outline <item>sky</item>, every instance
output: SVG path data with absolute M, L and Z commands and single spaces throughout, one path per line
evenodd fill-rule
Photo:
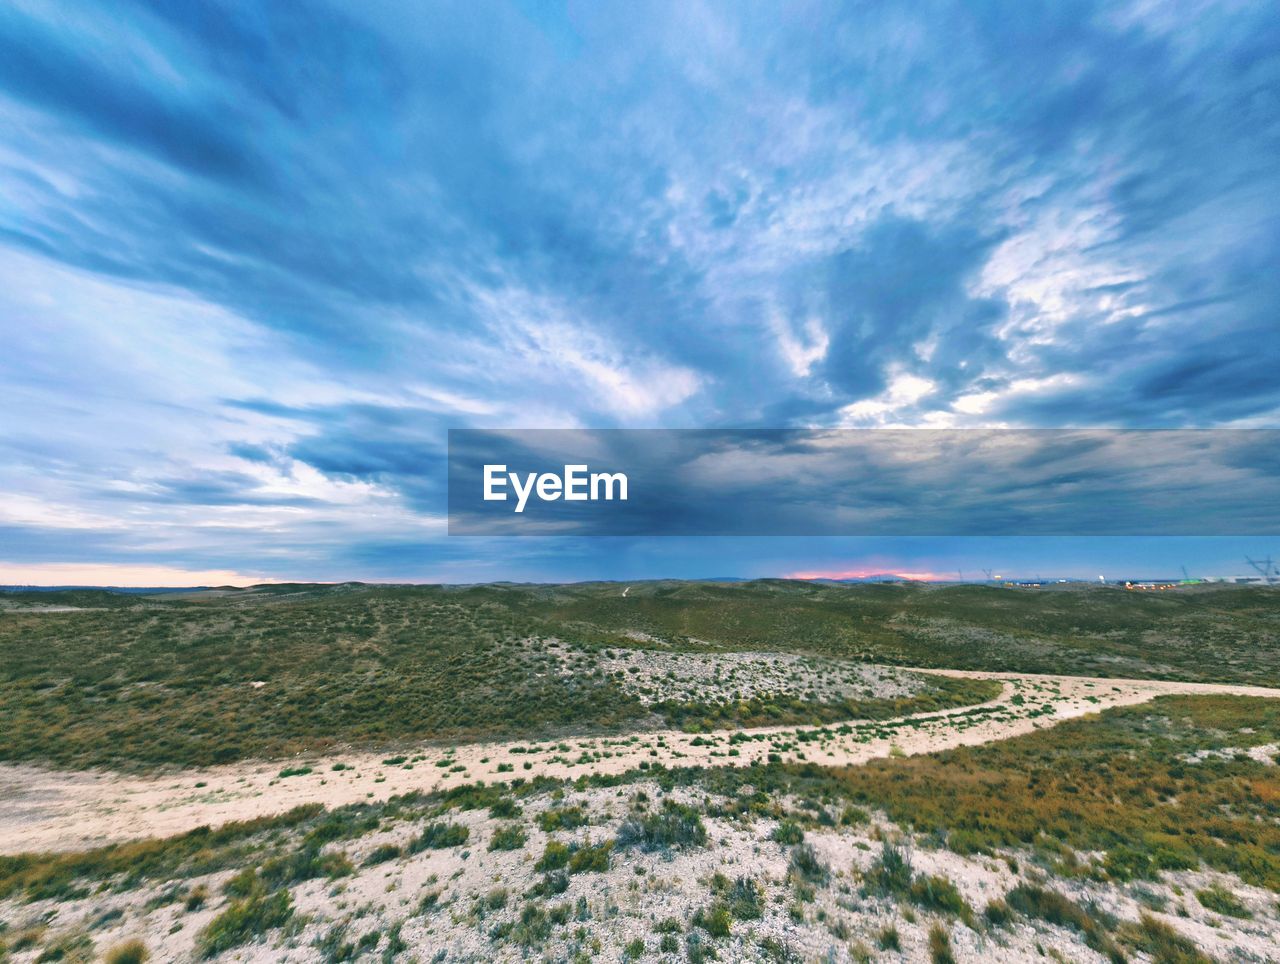
M 515 3 L 55 4 L 17 0 L 0 8 L 0 583 L 204 584 L 277 580 L 476 581 L 906 572 L 940 577 L 992 567 L 1020 574 L 1226 574 L 1246 571 L 1243 555 L 1280 554 L 1280 540 L 1265 537 L 649 538 L 465 538 L 446 535 L 443 465 L 448 428 L 1280 428 L 1280 20 L 1269 2 L 1093 3 Z

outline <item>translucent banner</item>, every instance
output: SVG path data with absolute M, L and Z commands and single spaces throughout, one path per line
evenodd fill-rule
M 1013 535 L 1264 535 L 1280 533 L 1280 430 L 450 430 L 449 432 L 449 531 L 451 535 L 733 535 L 844 536 Z

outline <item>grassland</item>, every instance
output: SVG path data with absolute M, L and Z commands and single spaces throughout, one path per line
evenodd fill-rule
M 69 767 L 201 765 L 354 745 L 610 731 L 667 725 L 689 728 L 878 718 L 980 702 L 993 694 L 992 685 L 972 680 L 920 679 L 908 695 L 840 697 L 814 688 L 797 669 L 794 684 L 747 696 L 678 694 L 649 702 L 611 668 L 622 651 L 721 653 L 754 648 L 859 664 L 867 657 L 778 626 L 777 637 L 755 631 L 738 640 L 738 603 L 766 610 L 765 599 L 787 602 L 789 592 L 772 585 L 739 591 L 697 586 L 699 605 L 715 604 L 725 624 L 714 640 L 690 638 L 681 631 L 655 636 L 654 604 L 674 620 L 687 606 L 658 585 L 630 595 L 639 605 L 630 624 L 612 610 L 622 593 L 618 587 L 272 587 L 253 592 L 139 599 L 89 591 L 8 596 L 0 620 L 0 760 L 35 760 Z M 24 611 L 14 606 L 63 603 L 84 608 L 66 612 Z M 598 611 L 599 625 L 585 618 Z
M 625 958 L 855 961 L 900 953 L 911 960 L 1146 959 L 1162 962 L 1263 958 L 1280 938 L 1280 766 L 1280 708 L 1273 699 L 1178 695 L 1081 719 L 1003 742 L 845 769 L 798 765 L 646 770 L 567 781 L 534 778 L 508 787 L 474 785 L 326 811 L 307 806 L 278 817 L 85 852 L 0 858 L 0 918 L 12 924 L 0 940 L 32 949 L 142 942 L 162 959 L 229 954 L 252 942 L 280 960 L 346 960 L 364 953 L 394 961 L 407 948 L 448 949 L 448 958 L 518 960 L 538 951 L 560 959 Z

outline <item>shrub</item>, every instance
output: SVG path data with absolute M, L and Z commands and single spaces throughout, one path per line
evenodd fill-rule
M 492 836 L 488 847 L 489 851 L 508 851 L 521 849 L 527 841 L 527 836 L 523 828 L 517 824 L 508 824 L 495 830 Z
M 789 870 L 793 877 L 811 884 L 825 884 L 829 877 L 829 871 L 826 865 L 818 858 L 814 849 L 811 844 L 799 844 L 792 848 L 789 864 Z
M 944 877 L 933 875 L 919 875 L 912 881 L 908 897 L 914 903 L 931 911 L 958 916 L 967 921 L 972 920 L 972 910 L 952 882 Z
M 424 914 L 433 910 L 438 906 L 441 893 L 439 889 L 426 891 L 421 898 L 418 905 L 417 913 Z
M 901 941 L 899 933 L 895 925 L 886 925 L 879 933 L 877 937 L 877 945 L 881 950 L 888 951 L 901 951 Z
M 713 946 L 709 946 L 700 933 L 693 931 L 686 936 L 685 948 L 688 964 L 703 964 L 710 960 L 714 960 L 717 956 Z
M 574 806 L 563 808 L 551 808 L 538 815 L 537 822 L 541 829 L 547 832 L 554 832 L 560 830 L 570 830 L 584 825 L 588 822 L 586 816 L 580 807 Z
M 909 853 L 903 848 L 885 840 L 882 844 L 881 854 L 868 871 L 865 877 L 869 886 L 882 895 L 903 895 L 909 892 L 913 875 Z
M 564 893 L 569 887 L 569 875 L 563 870 L 556 870 L 544 874 L 543 879 L 530 890 L 529 897 L 544 897 L 553 896 Z
M 947 930 L 938 923 L 934 923 L 928 933 L 928 942 L 931 960 L 932 964 L 954 964 L 955 960 Z
M 721 899 L 733 918 L 739 920 L 757 920 L 763 915 L 763 894 L 758 884 L 749 877 L 738 877 L 730 886 L 721 889 Z
M 522 812 L 521 808 L 511 797 L 502 797 L 493 803 L 489 810 L 489 816 L 498 819 L 511 819 L 519 816 Z
M 442 849 L 465 845 L 469 839 L 469 828 L 461 824 L 444 822 L 435 822 L 426 826 L 418 837 L 409 844 L 408 851 L 412 855 L 427 849 Z
M 254 868 L 250 867 L 243 869 L 231 877 L 223 886 L 223 892 L 232 897 L 246 897 L 253 893 L 262 889 L 262 885 Z
M 645 941 L 641 938 L 636 938 L 629 942 L 623 949 L 623 956 L 624 960 L 632 961 L 639 960 L 644 957 L 646 949 Z
M 397 845 L 387 843 L 376 847 L 366 858 L 363 862 L 364 867 L 373 866 L 401 857 L 402 849 Z
M 617 843 L 620 848 L 637 848 L 647 852 L 673 848 L 683 848 L 706 845 L 707 836 L 706 830 L 699 814 L 690 807 L 666 799 L 661 810 L 651 814 L 634 815 L 624 821 L 618 832 Z
M 315 845 L 305 845 L 292 853 L 267 860 L 257 872 L 269 889 L 276 889 L 287 885 L 321 877 L 332 879 L 354 873 L 354 868 L 346 855 L 340 852 L 325 852 Z
M 728 910 L 725 906 L 718 904 L 710 908 L 697 910 L 692 919 L 693 926 L 701 928 L 714 937 L 729 937 L 731 928 L 732 918 Z
M 608 840 L 595 845 L 587 844 L 579 848 L 570 856 L 567 869 L 570 874 L 589 872 L 606 872 L 609 868 L 610 854 L 614 846 L 614 841 Z
M 551 934 L 552 922 L 546 911 L 540 906 L 528 903 L 522 910 L 516 921 L 498 925 L 493 931 L 494 937 L 508 937 L 523 946 L 539 946 L 545 943 Z
M 1003 899 L 996 899 L 989 902 L 984 910 L 984 917 L 993 927 L 1004 927 L 1012 922 L 1014 915 L 1012 910 Z
M 1202 953 L 1192 941 L 1164 922 L 1144 913 L 1138 924 L 1126 924 L 1122 929 L 1122 938 L 1136 949 L 1150 955 L 1157 964 L 1213 964 L 1212 959 Z
M 802 828 L 793 820 L 782 820 L 770 835 L 772 840 L 784 845 L 793 845 L 801 843 L 805 837 Z
M 869 818 L 867 811 L 859 807 L 852 805 L 848 805 L 843 810 L 840 817 L 840 824 L 843 826 L 851 826 L 860 825 L 868 822 Z
M 291 898 L 287 891 L 279 891 L 270 895 L 256 895 L 246 899 L 233 901 L 229 907 L 211 921 L 198 935 L 196 944 L 198 955 L 203 958 L 210 958 L 230 948 L 242 945 L 271 930 L 282 926 L 289 921 L 293 913 Z
M 1040 919 L 1054 925 L 1073 928 L 1082 934 L 1088 946 L 1120 964 L 1126 959 L 1109 933 L 1105 924 L 1076 903 L 1058 892 L 1023 883 L 1007 894 L 1005 900 L 1012 909 L 1027 916 Z
M 94 958 L 92 941 L 88 934 L 81 930 L 65 932 L 55 940 L 46 945 L 43 951 L 35 958 L 36 964 L 55 961 L 75 962 L 75 964 L 86 964 Z
M 132 938 L 114 946 L 105 955 L 104 964 L 142 964 L 149 959 L 150 955 L 146 945 L 140 940 Z
M 568 865 L 572 852 L 568 845 L 556 840 L 549 840 L 545 846 L 543 855 L 534 866 L 537 871 L 549 871 L 563 869 Z
M 1222 915 L 1245 919 L 1253 916 L 1250 910 L 1232 893 L 1219 885 L 1215 884 L 1211 887 L 1195 891 L 1198 900 L 1206 909 Z

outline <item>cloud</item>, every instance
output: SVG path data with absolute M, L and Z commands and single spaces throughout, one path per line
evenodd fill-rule
M 143 552 L 187 551 L 231 570 L 276 551 L 290 567 L 341 558 L 342 541 L 398 546 L 398 530 L 440 529 L 445 430 L 465 426 L 1272 426 L 1279 414 L 1276 257 L 1280 252 L 1280 110 L 1270 92 L 1280 86 L 1280 23 L 1263 3 L 1196 7 L 1070 0 L 1044 11 L 1009 2 L 936 2 L 917 8 L 815 2 L 796 18 L 760 8 L 657 3 L 643 16 L 600 5 L 554 10 L 525 4 L 412 8 L 379 0 L 352 6 L 84 4 L 59 12 L 21 3 L 0 14 L 0 407 L 0 490 L 34 513 L 25 522 L 106 518 Z M 250 519 L 262 536 L 211 537 L 206 516 L 228 530 Z M 435 558 L 461 567 L 466 555 L 434 546 Z
M 246 586 L 279 581 L 266 576 L 249 574 L 231 570 L 193 570 L 154 565 L 71 563 L 31 563 L 11 564 L 0 561 L 0 584 L 27 586 L 84 586 L 143 587 Z

